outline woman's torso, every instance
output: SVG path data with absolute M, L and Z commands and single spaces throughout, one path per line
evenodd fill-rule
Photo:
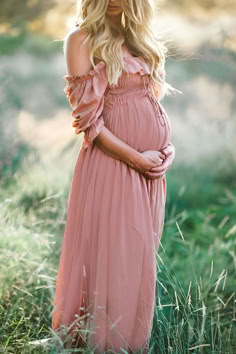
M 166 146 L 171 140 L 171 128 L 168 116 L 164 108 L 153 94 L 152 85 L 152 79 L 145 63 L 139 58 L 129 56 L 124 58 L 127 66 L 118 81 L 118 86 L 108 84 L 104 97 L 104 104 L 103 117 L 105 124 L 115 135 L 134 148 L 139 151 L 150 150 L 160 150 Z

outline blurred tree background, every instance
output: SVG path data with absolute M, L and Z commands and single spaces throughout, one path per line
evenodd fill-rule
M 161 31 L 170 42 L 166 65 L 167 81 L 182 91 L 183 95 L 165 97 L 163 103 L 169 115 L 172 127 L 173 144 L 176 148 L 175 162 L 167 174 L 167 200 L 165 225 L 162 242 L 157 258 L 158 274 L 156 309 L 151 343 L 152 353 L 236 353 L 235 312 L 235 284 L 236 184 L 235 180 L 236 164 L 235 140 L 236 130 L 236 2 L 232 0 L 161 0 L 159 14 L 154 23 L 156 31 Z M 72 0 L 2 0 L 0 15 L 0 210 L 1 217 L 0 252 L 1 275 L 0 280 L 0 351 L 4 353 L 59 353 L 61 349 L 57 347 L 45 348 L 32 346 L 29 341 L 53 336 L 50 330 L 55 283 L 66 217 L 67 198 L 74 166 L 80 149 L 82 137 L 73 133 L 71 111 L 63 91 L 65 70 L 62 41 L 67 32 L 74 27 L 76 16 L 76 2 Z
M 56 3 L 55 1 L 39 0 L 24 1 L 10 0 L 9 1 L 3 0 L 1 3 L 1 8 L 0 21 L 7 26 L 12 26 L 10 27 L 19 26 L 28 22 L 32 22 L 40 18 L 40 19 L 51 9 L 55 7 Z M 10 18 L 10 23 L 8 22 Z

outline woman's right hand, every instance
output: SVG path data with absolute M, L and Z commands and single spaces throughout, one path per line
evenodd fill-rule
M 141 152 L 139 156 L 138 172 L 144 174 L 144 173 L 149 171 L 154 167 L 160 166 L 163 162 L 166 156 L 165 155 L 165 154 L 160 151 L 154 150 L 147 150 L 142 152 Z

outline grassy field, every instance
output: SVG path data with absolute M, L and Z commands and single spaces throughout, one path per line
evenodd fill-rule
M 153 353 L 185 353 L 189 352 L 220 353 L 234 353 L 236 349 L 235 334 L 235 274 L 236 260 L 234 251 L 235 241 L 235 223 L 236 203 L 235 182 L 232 175 L 226 186 L 225 181 L 205 173 L 204 178 L 199 170 L 180 169 L 174 165 L 167 175 L 168 191 L 165 227 L 160 248 L 157 256 L 158 274 L 156 308 L 151 346 Z M 45 352 L 42 348 L 36 349 L 28 344 L 31 340 L 51 337 L 50 327 L 55 281 L 66 214 L 66 204 L 71 174 L 67 173 L 60 177 L 60 168 L 27 163 L 27 169 L 20 169 L 13 180 L 1 190 L 1 297 L 0 317 L 1 351 L 7 353 L 28 353 Z M 201 345 L 201 349 L 190 349 Z M 58 352 L 51 349 L 50 353 Z
M 176 160 L 167 174 L 167 197 L 165 226 L 157 258 L 158 276 L 156 306 L 153 331 L 150 346 L 150 353 L 218 353 L 232 354 L 236 352 L 235 276 L 236 264 L 235 248 L 236 220 L 236 161 L 233 141 L 235 129 L 235 103 L 234 94 L 236 85 L 234 71 L 236 61 L 235 54 L 227 51 L 202 46 L 199 50 L 201 60 L 197 64 L 195 60 L 189 61 L 168 62 L 169 81 L 186 94 L 175 99 L 167 97 L 163 103 L 169 113 L 173 129 L 173 142 L 176 147 Z M 63 353 L 59 345 L 45 348 L 32 346 L 31 341 L 52 337 L 54 333 L 50 330 L 55 283 L 66 217 L 67 200 L 73 169 L 80 147 L 81 137 L 75 137 L 71 127 L 70 110 L 63 94 L 63 58 L 61 54 L 47 54 L 45 58 L 17 50 L 14 56 L 6 53 L 1 62 L 5 74 L 1 74 L 4 85 L 1 110 L 1 159 L 0 170 L 1 176 L 0 201 L 1 205 L 0 262 L 1 266 L 0 279 L 0 353 Z M 212 92 L 207 101 L 205 95 Z

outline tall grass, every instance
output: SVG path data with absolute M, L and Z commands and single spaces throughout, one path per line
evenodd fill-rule
M 236 200 L 234 181 L 226 187 L 219 181 L 217 187 L 207 190 L 194 169 L 188 174 L 177 166 L 167 174 L 168 192 L 165 227 L 157 255 L 157 293 L 152 335 L 150 343 L 150 353 L 232 353 L 236 352 L 235 313 L 235 273 L 236 261 L 234 245 Z M 70 177 L 67 183 L 62 177 L 57 180 L 58 172 L 54 168 L 43 169 L 33 163 L 30 170 L 22 168 L 7 189 L 1 188 L 1 231 L 0 254 L 1 274 L 0 333 L 1 353 L 62 353 L 66 351 L 50 328 L 55 285 L 66 215 L 66 208 Z M 30 342 L 47 338 L 55 338 L 45 346 L 34 346 Z M 189 188 L 195 180 L 196 200 L 192 199 L 193 195 Z M 205 180 L 212 180 L 209 170 L 204 170 Z

